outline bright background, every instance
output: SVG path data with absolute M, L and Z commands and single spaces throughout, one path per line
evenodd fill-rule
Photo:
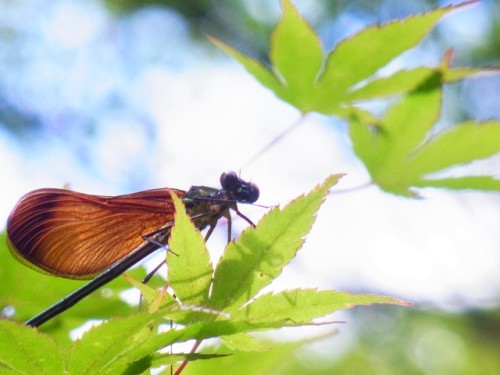
M 135 7 L 125 0 L 17 0 L 0 0 L 0 161 L 4 175 L 0 190 L 0 228 L 4 228 L 9 212 L 22 194 L 39 187 L 61 187 L 68 183 L 73 190 L 96 194 L 113 195 L 163 186 L 187 189 L 192 185 L 218 186 L 219 173 L 232 169 L 258 184 L 262 193 L 258 203 L 268 206 L 282 204 L 314 187 L 331 173 L 346 173 L 320 211 L 317 222 L 303 249 L 273 289 L 307 286 L 389 295 L 416 302 L 418 311 L 429 309 L 440 314 L 498 313 L 500 290 L 500 196 L 496 193 L 456 192 L 422 189 L 423 200 L 410 200 L 389 195 L 374 187 L 334 194 L 368 183 L 369 175 L 351 150 L 344 122 L 312 114 L 295 130 L 255 159 L 261 149 L 299 119 L 298 111 L 279 100 L 206 40 L 203 33 L 211 34 L 249 54 L 265 60 L 270 32 L 280 15 L 279 1 L 180 1 L 166 2 L 174 7 L 163 7 L 161 2 L 148 1 L 149 6 Z M 447 48 L 455 48 L 455 66 L 498 66 L 500 51 L 500 6 L 494 1 L 483 1 L 445 18 L 422 44 L 391 64 L 390 69 L 436 63 Z M 294 3 L 321 37 L 327 51 L 341 39 L 370 24 L 424 11 L 449 2 L 353 1 L 298 1 Z M 500 117 L 500 78 L 476 78 L 446 88 L 442 127 L 469 118 L 482 120 Z M 472 170 L 500 176 L 499 157 L 475 163 Z M 352 328 L 345 324 L 332 345 L 352 346 Z M 216 257 L 226 235 L 224 226 L 209 241 Z M 255 221 L 267 210 L 247 205 L 239 209 Z M 235 218 L 235 235 L 247 224 Z M 401 314 L 399 307 L 384 307 L 384 312 Z M 461 356 L 459 349 L 446 363 L 451 363 Z M 340 313 L 340 319 L 355 321 L 354 317 Z M 459 347 L 466 336 L 456 336 Z M 437 339 L 451 340 L 446 332 Z M 414 350 L 417 365 L 422 355 Z M 430 364 L 420 366 L 425 373 Z

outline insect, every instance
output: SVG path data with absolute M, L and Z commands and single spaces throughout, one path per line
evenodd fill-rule
M 173 224 L 175 211 L 170 192 L 175 192 L 182 200 L 195 226 L 200 230 L 208 228 L 206 239 L 211 234 L 219 219 L 225 216 L 228 220 L 228 233 L 230 237 L 230 209 L 249 223 L 252 222 L 238 211 L 237 203 L 253 203 L 259 198 L 259 188 L 253 183 L 242 180 L 235 172 L 229 171 L 220 176 L 221 189 L 202 186 L 193 186 L 188 191 L 166 188 L 155 189 L 119 196 L 108 196 L 90 195 L 62 189 L 41 189 L 30 192 L 21 198 L 12 211 L 7 222 L 8 245 L 13 255 L 24 264 L 43 273 L 74 279 L 94 279 L 84 286 L 33 318 L 27 321 L 27 325 L 38 326 L 67 309 L 98 288 L 117 277 L 130 267 L 165 244 Z

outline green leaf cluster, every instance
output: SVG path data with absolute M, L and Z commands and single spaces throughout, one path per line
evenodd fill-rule
M 267 346 L 256 340 L 250 333 L 258 331 L 315 324 L 315 320 L 341 309 L 376 303 L 409 305 L 404 301 L 382 296 L 353 294 L 328 290 L 304 289 L 300 288 L 261 294 L 262 290 L 281 274 L 283 268 L 295 257 L 312 225 L 316 214 L 329 190 L 341 176 L 331 176 L 307 195 L 301 196 L 282 208 L 275 207 L 254 227 L 248 228 L 239 239 L 228 244 L 216 267 L 212 266 L 203 238 L 191 222 L 180 199 L 175 198 L 176 216 L 169 243 L 171 251 L 167 254 L 168 270 L 168 285 L 172 288 L 173 294 L 133 281 L 141 290 L 148 304 L 148 309 L 130 316 L 113 318 L 87 331 L 82 338 L 71 344 L 62 344 L 34 329 L 6 320 L 0 321 L 0 368 L 3 373 L 65 373 L 70 374 L 93 373 L 106 374 L 129 373 L 142 373 L 151 368 L 186 361 L 212 358 L 227 354 L 176 353 L 172 354 L 158 352 L 168 346 L 187 341 L 218 337 L 234 352 L 268 350 Z M 175 328 L 163 329 L 170 321 Z
M 436 126 L 441 114 L 443 85 L 482 73 L 498 74 L 498 69 L 450 68 L 452 52 L 447 50 L 441 62 L 432 67 L 422 66 L 399 70 L 383 77 L 378 73 L 393 60 L 418 44 L 433 28 L 442 17 L 475 2 L 471 1 L 430 11 L 387 23 L 368 27 L 349 38 L 340 41 L 332 51 L 326 53 L 317 34 L 300 15 L 290 0 L 281 0 L 283 15 L 271 35 L 270 68 L 214 38 L 210 39 L 225 52 L 240 63 L 263 85 L 304 114 L 314 112 L 341 117 L 348 122 L 354 151 L 365 165 L 374 183 L 387 192 L 405 196 L 416 196 L 414 188 L 433 187 L 456 189 L 500 190 L 500 180 L 492 176 L 468 176 L 437 178 L 430 174 L 447 172 L 448 168 L 492 156 L 500 151 L 500 121 L 491 121 L 480 123 L 473 121 L 453 125 L 445 131 L 439 131 Z M 365 109 L 364 103 L 370 100 L 396 98 L 381 117 Z

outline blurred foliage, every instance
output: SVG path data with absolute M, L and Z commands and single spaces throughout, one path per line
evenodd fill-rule
M 487 15 L 490 17 L 486 20 L 488 27 L 487 26 L 488 33 L 483 38 L 474 41 L 474 44 L 468 49 L 466 54 L 463 53 L 458 56 L 458 63 L 464 64 L 490 66 L 497 64 L 500 59 L 500 2 L 496 1 L 491 1 L 491 12 Z
M 347 325 L 337 327 L 341 331 L 356 329 L 357 333 L 356 339 L 342 348 L 346 343 L 338 335 L 315 342 L 315 348 L 321 348 L 319 352 L 310 350 L 304 342 L 290 343 L 265 342 L 273 349 L 267 352 L 255 353 L 238 353 L 234 355 L 209 361 L 195 361 L 186 368 L 186 374 L 229 373 L 235 368 L 248 375 L 255 374 L 293 375 L 297 374 L 325 375 L 329 374 L 344 375 L 356 374 L 371 375 L 470 374 L 492 375 L 500 373 L 500 358 L 498 354 L 498 344 L 500 340 L 500 309 L 454 313 L 449 313 L 432 309 L 398 309 L 381 306 L 374 306 L 369 309 L 354 309 Z M 203 353 L 212 353 L 214 348 L 206 348 Z
M 133 0 L 103 0 L 111 10 L 120 16 L 125 16 L 133 12 L 137 12 L 146 7 L 153 6 L 164 7 L 175 11 L 185 19 L 191 29 L 193 38 L 198 39 L 203 38 L 203 34 L 211 34 L 223 38 L 227 38 L 240 47 L 259 58 L 267 59 L 267 39 L 272 27 L 272 23 L 266 23 L 251 16 L 244 1 L 238 1 L 224 0 L 220 1 L 212 0 L 197 0 L 193 1 L 173 0 L 147 0 L 138 2 Z M 271 4 L 266 4 L 262 1 L 263 12 L 268 11 Z

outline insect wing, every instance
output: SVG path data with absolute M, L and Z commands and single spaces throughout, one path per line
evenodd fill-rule
M 103 271 L 145 242 L 145 236 L 172 222 L 174 213 L 174 207 L 168 190 L 173 191 L 182 198 L 185 194 L 183 190 L 167 189 L 157 189 L 113 197 L 90 195 L 59 189 L 40 189 L 27 194 L 18 203 L 8 219 L 7 228 L 10 249 L 14 256 L 26 265 L 43 272 L 69 278 L 84 279 L 91 278 Z

